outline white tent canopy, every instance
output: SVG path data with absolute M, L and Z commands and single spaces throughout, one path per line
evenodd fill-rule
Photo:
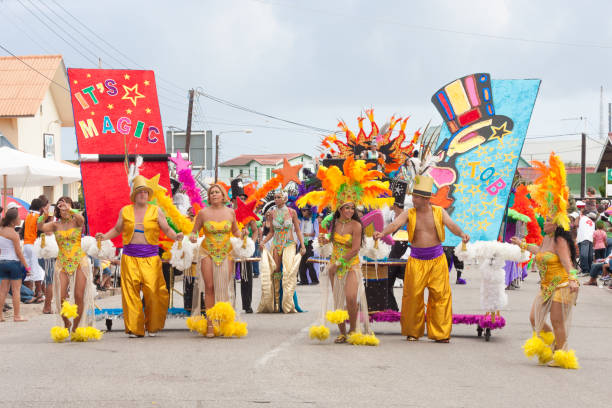
M 48 186 L 60 184 L 66 184 L 81 180 L 80 168 L 76 167 L 53 160 L 29 154 L 7 147 L 0 147 L 0 174 L 3 178 L 2 182 L 4 187 L 13 187 Z

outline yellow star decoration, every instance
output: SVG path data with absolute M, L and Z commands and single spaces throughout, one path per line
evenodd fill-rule
M 481 145 L 480 145 L 475 152 L 475 154 L 480 158 L 484 153 L 485 155 L 488 153 L 489 149 L 488 147 Z
M 465 189 L 467 188 L 467 185 L 463 184 L 462 180 L 460 183 L 455 184 L 455 193 L 463 194 Z
M 504 122 L 501 126 L 497 127 L 495 126 L 491 126 L 491 128 L 493 132 L 489 139 L 489 140 L 496 139 L 503 143 L 502 138 L 506 135 L 512 133 L 512 131 L 511 130 L 507 130 L 507 122 Z
M 150 108 L 146 108 L 145 111 L 148 115 L 149 114 L 151 113 L 151 109 Z
M 86 76 L 87 78 L 91 78 L 91 74 L 89 72 Z
M 91 115 L 94 116 L 95 114 L 95 112 L 93 111 L 91 111 Z
M 503 159 L 502 158 L 503 153 L 499 152 L 493 157 L 497 160 L 495 161 L 499 161 Z
M 131 114 L 132 112 L 132 110 L 131 109 L 127 109 L 126 112 L 127 114 Z
M 457 163 L 462 165 L 466 165 L 467 161 L 467 158 L 466 157 L 462 157 L 457 160 Z
M 130 75 L 129 74 L 125 74 L 124 77 L 124 79 L 129 80 L 130 79 Z
M 463 214 L 455 220 L 456 222 L 457 223 L 461 225 L 465 225 L 467 220 L 467 214 L 463 213 L 465 214 Z
M 134 106 L 138 105 L 137 104 L 137 99 L 144 98 L 145 98 L 145 96 L 138 92 L 138 84 L 135 84 L 133 87 L 129 87 L 125 85 L 122 85 L 125 91 L 125 94 L 121 97 L 122 101 L 124 99 L 130 99 Z M 134 94 L 131 96 L 129 96 L 131 91 Z
M 467 230 L 473 230 L 475 225 L 475 224 L 472 220 L 468 220 L 465 224 L 465 227 L 463 227 Z
M 481 230 L 486 231 L 487 229 L 491 224 L 491 222 L 487 219 L 483 219 L 482 221 L 478 221 L 478 226 L 477 230 Z
M 483 207 L 483 211 L 482 211 L 478 214 L 481 216 L 487 214 L 492 218 L 494 217 L 496 212 L 500 209 L 504 208 L 505 207 L 497 203 L 497 198 L 495 195 L 490 202 L 485 202 L 484 199 L 482 203 Z
M 471 188 L 467 191 L 473 196 L 474 196 L 481 193 L 480 186 L 479 184 L 473 184 Z
M 147 87 L 150 83 L 150 81 L 146 80 L 144 82 L 145 87 L 146 85 Z
M 484 164 L 488 164 L 488 163 L 492 162 L 492 160 L 490 156 L 488 155 L 486 156 L 485 156 L 482 160 Z
M 504 162 L 512 163 L 517 156 L 512 153 L 504 153 L 504 161 L 502 162 L 506 163 Z
M 154 193 L 158 190 L 162 190 L 163 192 L 168 191 L 163 187 L 159 185 L 160 174 L 158 174 L 147 180 L 146 185 L 152 189 Z
M 77 80 L 73 80 L 73 81 L 74 84 L 78 84 L 78 81 Z
M 107 107 L 110 111 L 111 110 L 114 108 L 114 105 L 112 104 L 108 104 Z
M 466 195 L 464 195 L 460 200 L 460 202 L 464 204 L 468 204 L 470 200 L 468 196 Z

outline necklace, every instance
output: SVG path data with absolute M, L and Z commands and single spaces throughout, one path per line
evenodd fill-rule
M 72 222 L 73 217 L 74 216 L 70 215 L 67 217 L 60 217 L 60 223 L 65 224 L 70 222 L 71 220 Z

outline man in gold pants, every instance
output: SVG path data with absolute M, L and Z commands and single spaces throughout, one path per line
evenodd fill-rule
M 122 233 L 123 251 L 121 262 L 121 279 L 123 314 L 126 333 L 131 337 L 143 337 L 146 329 L 149 336 L 155 336 L 157 332 L 164 328 L 168 305 L 169 296 L 162 272 L 162 266 L 158 247 L 160 228 L 171 240 L 183 240 L 183 233 L 176 234 L 169 226 L 164 214 L 159 207 L 148 203 L 155 189 L 164 188 L 158 185 L 159 174 L 149 180 L 139 175 L 134 178 L 130 199 L 133 203 L 122 208 L 116 225 L 105 234 L 95 234 L 98 240 L 113 239 Z M 141 299 L 141 290 L 144 297 L 145 308 L 143 314 L 143 305 Z
M 443 208 L 431 204 L 430 199 L 434 181 L 430 176 L 417 175 L 415 179 L 413 194 L 414 207 L 403 212 L 390 224 L 381 231 L 374 234 L 375 239 L 379 239 L 406 224 L 409 240 L 411 244 L 411 253 L 406 265 L 404 281 L 401 316 L 402 335 L 407 336 L 408 341 L 415 341 L 424 334 L 425 323 L 424 290 L 428 288 L 427 321 L 427 333 L 429 338 L 442 343 L 449 343 L 452 326 L 452 303 L 448 265 L 441 244 L 444 240 L 445 226 L 454 234 L 460 237 L 464 243 L 470 239 L 450 217 Z

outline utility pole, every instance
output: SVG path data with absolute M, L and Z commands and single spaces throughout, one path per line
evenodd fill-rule
M 218 169 L 219 149 L 219 134 L 216 135 L 215 146 L 215 183 L 219 182 L 218 181 Z
M 192 89 L 190 90 L 189 91 L 189 97 L 188 114 L 186 132 L 186 136 L 185 149 L 188 156 L 188 161 L 190 158 L 190 141 L 191 137 L 192 117 L 193 108 L 194 90 Z
M 581 152 L 581 191 L 580 189 L 581 198 L 584 198 L 586 195 L 586 133 L 582 133 L 581 135 L 582 139 Z

